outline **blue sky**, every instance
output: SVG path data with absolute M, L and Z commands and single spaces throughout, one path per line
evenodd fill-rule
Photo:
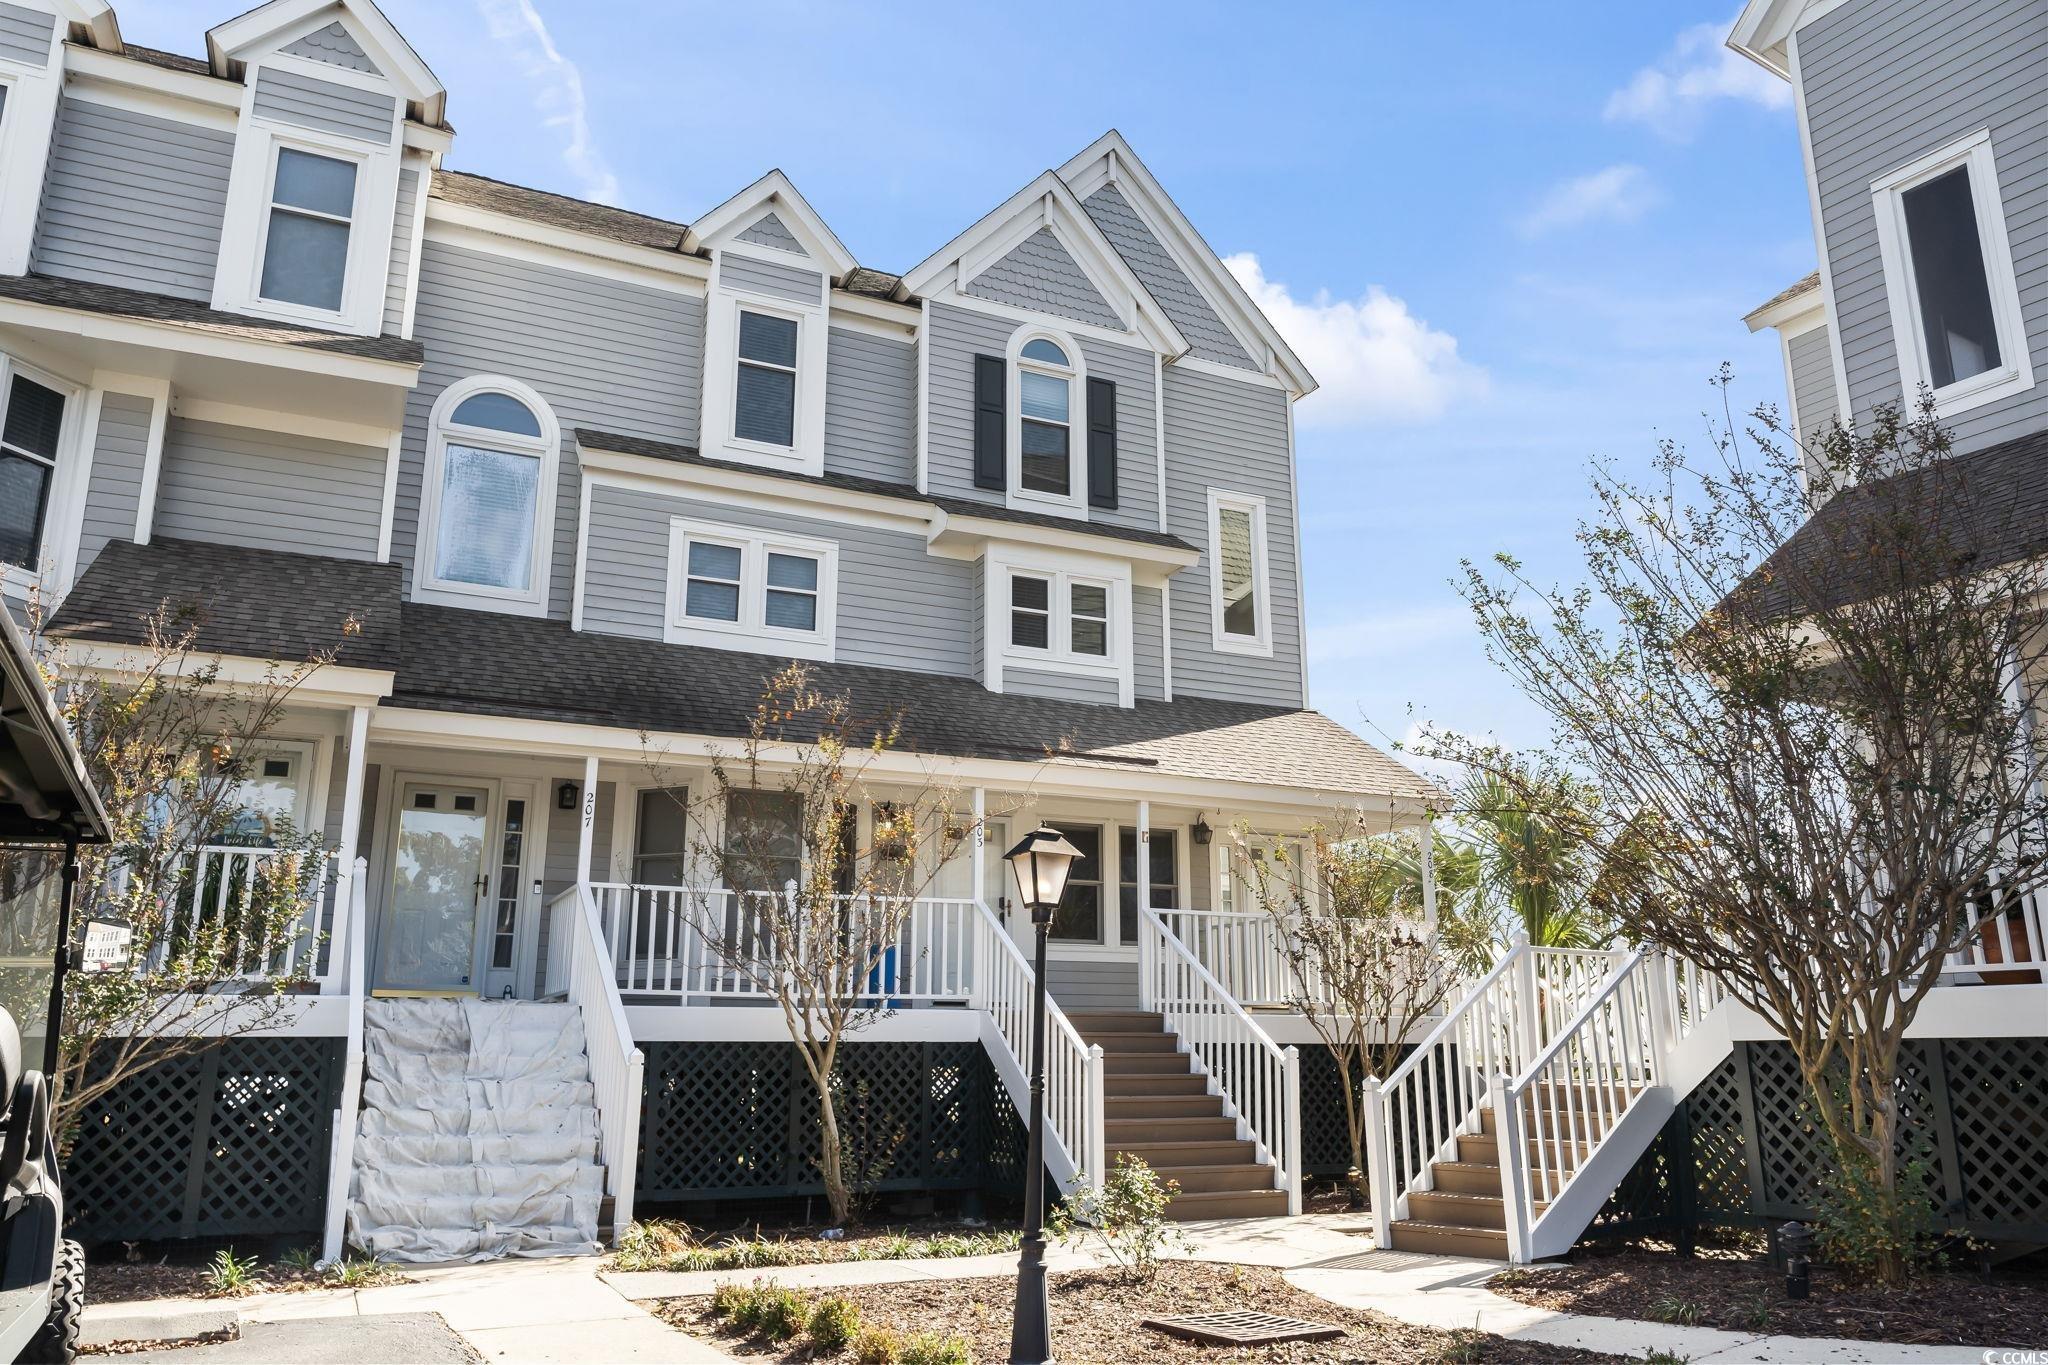
M 1010 5 L 609 3 L 570 0 L 384 0 L 384 8 L 449 87 L 455 167 L 688 220 L 775 166 L 788 173 L 864 264 L 899 272 L 1108 127 L 1120 128 L 1211 243 L 1253 287 L 1326 386 L 1298 409 L 1314 703 L 1373 738 L 1407 732 L 1411 705 L 1440 724 L 1526 743 L 1543 738 L 1543 724 L 1487 665 L 1450 581 L 1460 557 L 1510 550 L 1544 578 L 1568 574 L 1590 457 L 1645 463 L 1660 437 L 1700 434 L 1715 366 L 1732 362 L 1741 404 L 1783 400 L 1776 340 L 1748 335 L 1739 317 L 1815 263 L 1788 88 L 1722 49 L 1734 1 L 1291 5 L 1056 3 Z M 120 8 L 130 40 L 197 55 L 205 28 L 241 8 L 230 0 L 132 2 Z

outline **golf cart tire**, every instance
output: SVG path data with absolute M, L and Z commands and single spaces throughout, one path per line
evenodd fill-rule
M 85 1296 L 85 1256 L 82 1246 L 76 1241 L 64 1240 L 60 1244 L 51 1287 L 51 1308 L 44 1324 L 23 1350 L 18 1365 L 68 1365 L 77 1357 Z

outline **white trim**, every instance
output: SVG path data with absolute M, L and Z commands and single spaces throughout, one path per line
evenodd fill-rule
M 769 532 L 741 525 L 706 522 L 684 517 L 670 518 L 665 590 L 664 639 L 666 643 L 704 645 L 728 649 L 758 643 L 766 652 L 830 663 L 835 656 L 839 545 L 833 541 Z M 736 581 L 738 620 L 729 623 L 686 615 L 687 546 L 694 542 L 732 547 L 741 553 L 741 577 Z M 816 629 L 807 632 L 770 626 L 765 622 L 767 557 L 776 553 L 815 560 L 819 579 L 814 593 Z
M 1219 652 L 1271 658 L 1274 651 L 1266 508 L 1266 500 L 1260 496 L 1210 487 L 1207 491 L 1207 546 L 1213 649 Z M 1226 633 L 1223 627 L 1224 612 L 1220 544 L 1220 513 L 1224 508 L 1249 512 L 1251 525 L 1254 599 L 1258 631 L 1254 638 Z
M 96 443 L 100 391 L 0 350 L 0 419 L 4 417 L 16 373 L 58 394 L 64 403 L 55 450 L 50 458 L 48 491 L 37 533 L 37 562 L 29 564 L 0 564 L 0 587 L 24 595 L 39 584 L 51 599 L 61 598 L 70 586 L 76 561 L 84 501 L 89 483 L 92 448 Z M 90 428 L 85 423 L 88 408 L 93 419 Z
M 745 254 L 749 244 L 730 240 L 750 228 L 764 214 L 773 210 L 815 263 L 824 265 L 830 275 L 841 278 L 856 267 L 857 260 L 782 171 L 774 169 L 730 198 L 699 216 L 690 228 L 688 246 L 738 250 Z M 772 258 L 786 263 L 791 253 L 779 250 Z
M 1172 657 L 1173 624 L 1170 597 L 1171 587 L 1170 580 L 1160 584 L 1162 636 L 1162 668 L 1163 700 L 1170 703 L 1173 699 L 1173 680 Z
M 1300 675 L 1302 709 L 1311 709 L 1308 645 L 1308 633 L 1304 578 L 1304 561 L 1298 462 L 1296 457 L 1295 416 L 1293 404 L 1287 406 L 1288 508 L 1292 523 L 1294 552 L 1293 594 L 1297 618 L 1297 659 Z M 1254 530 L 1258 538 L 1257 553 L 1262 565 L 1268 555 L 1262 516 Z M 1270 623 L 1267 627 L 1268 640 L 1272 639 L 1273 629 Z
M 436 400 L 429 417 L 421 487 L 417 543 L 412 573 L 413 600 L 480 608 L 541 617 L 547 612 L 552 567 L 556 496 L 562 436 L 552 407 L 528 383 L 503 375 L 473 375 L 449 385 Z M 523 591 L 435 580 L 431 567 L 436 557 L 444 454 L 452 434 L 461 444 L 535 457 L 540 461 L 529 586 Z M 449 429 L 448 418 L 465 399 L 482 392 L 502 392 L 527 405 L 542 429 L 538 439 L 472 427 Z
M 65 336 L 176 351 L 277 369 L 410 389 L 418 383 L 420 366 L 417 362 L 335 354 L 288 343 L 248 339 L 190 324 L 89 313 L 58 305 L 18 299 L 0 299 L 0 326 L 10 325 Z
M 1120 707 L 1133 705 L 1135 685 L 1131 567 L 1128 562 L 1102 557 L 1065 553 L 1034 546 L 1003 546 L 991 544 L 984 558 L 984 624 L 985 672 L 995 668 L 1028 670 L 1116 681 Z M 1048 581 L 1048 648 L 1041 649 L 1015 644 L 1012 634 L 1011 580 L 1019 575 Z M 1071 592 L 1075 585 L 1104 587 L 1108 611 L 1106 656 L 1079 654 L 1071 649 Z M 989 691 L 1006 691 L 1000 677 Z
M 402 35 L 373 4 L 360 4 L 353 0 L 273 0 L 210 29 L 206 34 L 209 59 L 216 75 L 227 75 L 230 62 L 245 58 L 254 48 L 285 45 L 336 17 L 328 12 L 339 8 L 349 31 L 386 79 L 407 101 L 422 104 L 425 123 L 438 125 L 443 119 L 446 90 Z
M 871 526 L 901 534 L 924 534 L 934 510 L 924 503 L 744 471 L 675 462 L 578 445 L 583 467 L 601 484 L 761 510 L 813 517 L 843 525 Z
M 931 303 L 929 299 L 920 299 L 920 321 L 917 333 L 916 470 L 915 486 L 921 495 L 929 492 L 930 447 L 930 417 Z
M 1798 28 L 1831 12 L 1846 0 L 1749 0 L 1734 24 L 1726 46 L 1782 77 L 1790 77 L 1797 67 L 1796 53 L 1792 51 Z
M 588 559 L 589 515 L 592 489 L 596 482 L 589 468 L 579 460 L 580 467 L 576 552 L 572 588 L 570 623 L 572 631 L 581 631 L 583 626 L 586 586 L 586 570 Z
M 1011 334 L 1005 353 L 1006 371 L 1005 417 L 1006 467 L 1005 507 L 1049 511 L 1084 522 L 1089 519 L 1087 445 L 1088 441 L 1087 376 L 1085 355 L 1073 337 L 1053 327 L 1038 325 L 1021 327 Z M 1063 495 L 1026 488 L 1023 484 L 1022 417 L 1021 404 L 1023 374 L 1032 373 L 1063 381 L 1068 387 L 1067 448 L 1067 493 Z M 1024 346 L 1042 339 L 1060 348 L 1069 361 L 1065 368 L 1021 356 Z
M 829 306 L 835 326 L 850 326 L 857 322 L 895 340 L 909 342 L 917 336 L 922 312 L 921 303 L 906 303 L 847 292 L 836 285 L 829 292 Z
M 822 295 L 810 304 L 758 293 L 726 284 L 723 249 L 714 263 L 707 303 L 698 449 L 706 457 L 817 476 L 824 472 L 824 435 L 830 318 Z M 792 444 L 785 448 L 739 437 L 736 433 L 739 329 L 741 311 L 794 321 L 798 329 L 792 420 Z
M 711 263 L 675 252 L 628 244 L 441 199 L 428 194 L 425 215 L 438 243 L 701 298 L 711 274 Z
M 428 206 L 434 170 L 431 157 L 407 155 L 400 160 L 400 176 L 408 169 L 415 171 L 417 186 L 406 275 L 400 335 L 406 339 L 412 339 L 414 335 Z
M 378 548 L 376 557 L 379 562 L 390 563 L 395 524 L 395 505 L 400 466 L 402 461 L 403 429 L 390 433 L 380 508 Z
M 28 271 L 41 195 L 31 190 L 42 185 L 45 177 L 58 104 L 62 88 L 64 21 L 55 21 L 48 66 L 34 67 L 0 60 L 0 86 L 5 88 L 5 108 L 0 113 L 0 185 L 14 188 L 0 197 L 0 274 L 19 275 Z
M 132 60 L 106 58 L 104 54 L 91 54 L 119 64 L 113 71 L 73 71 L 63 98 L 110 109 L 136 113 L 188 125 L 232 133 L 238 127 L 241 87 L 201 77 L 189 78 L 206 82 L 208 99 L 202 102 L 186 92 L 171 93 L 152 84 L 128 83 L 120 79 L 135 70 L 172 75 Z M 71 47 L 67 52 L 67 68 L 75 67 L 78 54 L 90 51 Z
M 294 690 L 293 702 L 303 705 L 352 705 L 380 700 L 391 695 L 395 676 L 392 671 L 332 665 L 321 668 L 307 684 Z M 147 647 L 83 640 L 66 641 L 63 662 L 65 669 L 130 677 L 165 666 Z M 175 676 L 207 676 L 209 683 L 225 686 L 274 684 L 278 661 L 249 656 L 195 653 L 182 656 L 167 668 Z
M 1932 384 L 1926 339 L 1920 326 L 1918 298 L 1904 213 L 1905 193 L 1960 168 L 1967 171 L 2001 362 L 1999 366 L 1932 391 L 1940 416 L 1945 419 L 2032 388 L 2034 379 L 2025 323 L 2021 311 L 1990 133 L 1986 127 L 1874 180 L 1870 187 L 1901 381 L 1909 403 L 1923 384 Z
M 1154 409 L 1157 504 L 1157 530 L 1163 534 L 1169 533 L 1167 487 L 1168 483 L 1164 388 L 1164 358 L 1154 355 Z
M 1074 337 L 1141 351 L 1148 348 L 1147 338 L 1066 317 L 1054 317 L 1002 301 L 943 288 L 927 300 L 1022 326 L 1054 326 L 1067 332 Z M 1150 349 L 1165 358 L 1172 360 L 1172 355 L 1153 344 Z M 1258 377 L 1253 371 L 1241 372 L 1246 379 L 1256 381 Z
M 151 418 L 144 455 L 144 464 L 139 486 L 134 538 L 137 544 L 146 545 L 150 542 L 162 466 L 164 444 L 173 397 L 173 393 L 168 380 L 155 380 L 156 387 L 148 393 L 152 403 Z
M 172 415 L 191 421 L 200 421 L 327 440 L 360 446 L 382 448 L 403 429 L 388 425 L 353 422 L 204 399 L 192 398 L 179 394 L 171 402 Z

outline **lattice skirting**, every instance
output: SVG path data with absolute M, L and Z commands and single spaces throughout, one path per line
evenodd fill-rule
M 1694 1226 L 1768 1223 L 1814 1215 L 1817 1183 L 1828 1169 L 1829 1152 L 1788 1045 L 1781 1042 L 1744 1042 L 1688 1096 L 1594 1222 L 1595 1236 Z M 1942 1226 L 1988 1238 L 2048 1242 L 2048 1038 L 1910 1040 L 1903 1048 L 1898 1098 L 1903 1118 L 1899 1149 L 1926 1159 Z
M 202 1052 L 162 1062 L 129 1078 L 92 1105 L 81 1118 L 64 1172 L 68 1235 L 85 1242 L 317 1233 L 323 1221 L 333 1111 L 339 1101 L 344 1040 L 336 1038 L 251 1037 L 227 1040 Z
M 794 1044 L 775 1042 L 669 1042 L 642 1044 L 647 1059 L 636 1201 L 649 1204 L 713 1199 L 768 1198 L 820 1193 L 816 1096 Z M 866 1189 L 878 1191 L 986 1189 L 1021 1194 L 1025 1144 L 1023 1126 L 979 1042 L 854 1042 L 842 1046 L 835 1077 L 846 1167 Z

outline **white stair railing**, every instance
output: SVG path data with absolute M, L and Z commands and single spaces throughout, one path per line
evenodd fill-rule
M 352 1185 L 353 1159 L 364 1065 L 364 1013 L 367 923 L 366 905 L 367 861 L 359 857 L 344 873 L 336 890 L 337 913 L 329 942 L 335 945 L 332 959 L 345 983 L 347 1017 L 343 1076 L 339 1107 L 333 1112 L 327 1197 L 324 1218 L 322 1260 L 333 1263 L 342 1256 L 346 1209 Z
M 1193 1059 L 1196 1071 L 1209 1077 L 1225 1100 L 1227 1113 L 1238 1120 L 1240 1133 L 1256 1142 L 1258 1159 L 1275 1167 L 1275 1187 L 1287 1191 L 1289 1214 L 1302 1211 L 1299 1054 L 1294 1047 L 1280 1048 L 1152 908 L 1139 907 L 1140 1008 L 1157 1011 Z
M 1046 1168 L 1063 1191 L 1071 1192 L 1083 1176 L 1092 1185 L 1105 1176 L 1103 1054 L 1100 1046 L 1086 1043 L 1049 993 L 1046 999 Z M 1033 968 L 994 913 L 977 898 L 972 1001 L 988 1022 L 990 1051 L 1018 1109 L 1027 1119 L 1035 984 Z
M 637 1166 L 645 1055 L 635 1046 L 590 885 L 579 882 L 551 902 L 548 993 L 560 992 L 580 1011 L 600 1125 L 600 1152 L 605 1168 L 606 1189 L 613 1199 L 613 1240 L 622 1237 L 631 1225 Z

